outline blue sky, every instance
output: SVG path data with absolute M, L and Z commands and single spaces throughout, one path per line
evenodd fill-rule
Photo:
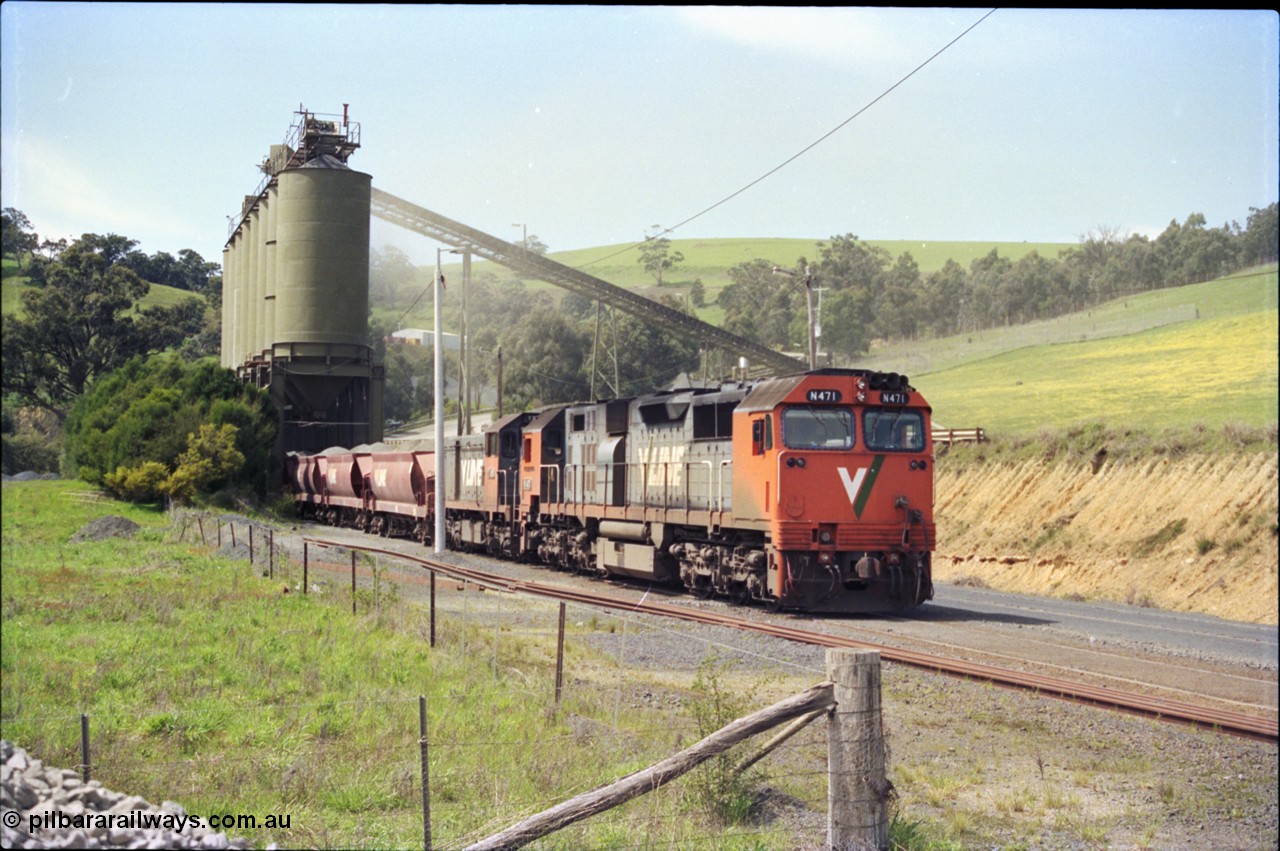
M 495 235 L 518 241 L 522 222 L 554 250 L 637 241 L 656 223 L 670 228 L 730 196 L 845 122 L 984 16 L 988 10 L 801 8 L 11 3 L 0 5 L 0 129 L 3 206 L 24 210 L 42 237 L 114 232 L 138 239 L 146 252 L 192 248 L 218 262 L 229 217 L 261 179 L 257 167 L 271 144 L 282 141 L 300 104 L 317 113 L 340 113 L 345 102 L 362 128 L 363 147 L 351 160 L 377 187 Z M 998 10 L 917 73 L 802 156 L 741 194 L 677 229 L 671 237 L 827 237 L 849 233 L 868 239 L 1073 241 L 1098 225 L 1151 235 L 1197 211 L 1217 226 L 1278 200 L 1278 15 L 1266 12 Z M 374 242 L 396 244 L 422 263 L 435 254 L 429 241 L 375 221 Z

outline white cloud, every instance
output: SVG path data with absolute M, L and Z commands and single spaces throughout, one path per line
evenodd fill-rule
M 741 45 L 806 56 L 818 60 L 843 64 L 896 62 L 912 58 L 919 59 L 922 46 L 935 42 L 948 32 L 952 38 L 977 17 L 958 15 L 949 10 L 904 10 L 767 7 L 689 7 L 679 9 L 678 16 L 694 28 Z

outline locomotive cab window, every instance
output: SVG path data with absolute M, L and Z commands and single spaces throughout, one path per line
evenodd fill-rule
M 864 414 L 863 430 L 865 443 L 869 449 L 881 451 L 903 451 L 917 452 L 925 450 L 924 418 L 920 411 L 901 409 L 868 409 Z
M 823 406 L 794 406 L 784 409 L 782 416 L 782 441 L 787 448 L 806 450 L 848 450 L 854 446 L 853 415 L 849 409 Z

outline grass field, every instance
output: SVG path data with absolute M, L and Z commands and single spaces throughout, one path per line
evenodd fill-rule
M 3 503 L 3 642 L 0 646 L 0 734 L 54 767 L 79 764 L 79 714 L 90 715 L 93 777 L 107 787 L 151 801 L 178 800 L 190 813 L 289 814 L 290 828 L 241 833 L 258 847 L 422 847 L 418 696 L 426 697 L 432 765 L 432 825 L 436 847 L 459 847 L 462 836 L 478 838 L 532 812 L 641 768 L 691 742 L 692 721 L 615 702 L 616 668 L 582 636 L 603 628 L 606 617 L 571 626 L 566 648 L 569 677 L 559 713 L 553 708 L 554 604 L 495 613 L 502 627 L 481 622 L 477 607 L 500 595 L 474 592 L 470 617 L 445 610 L 436 649 L 429 649 L 427 612 L 383 582 L 379 598 L 362 587 L 354 616 L 346 583 L 318 570 L 322 555 L 312 549 L 312 594 L 298 594 L 296 566 L 292 589 L 250 568 L 243 553 L 229 558 L 196 545 L 194 525 L 181 544 L 158 509 L 77 498 L 82 482 L 5 483 Z M 679 847 L 718 831 L 681 783 L 564 832 L 538 846 L 546 848 L 616 847 L 635 830 L 662 847 Z M 120 515 L 143 527 L 135 538 L 75 543 L 68 540 L 89 519 Z M 769 839 L 756 834 L 717 841 L 718 849 L 794 848 L 793 838 Z M 442 587 L 441 598 L 457 606 L 458 591 Z M 628 680 L 639 691 L 658 686 Z M 527 635 L 532 618 L 544 628 Z
M 23 311 L 21 293 L 36 289 L 27 283 L 27 277 L 18 274 L 16 261 L 5 257 L 2 271 L 3 277 L 0 283 L 0 314 L 5 315 L 12 314 L 21 315 Z M 204 298 L 191 292 L 153 283 L 148 293 L 138 304 L 139 308 L 158 306 L 170 307 L 190 297 Z
M 1229 423 L 1258 426 L 1276 422 L 1280 380 L 1278 373 L 1277 277 L 1274 265 L 1267 270 L 1198 285 L 1133 296 L 1049 322 L 919 344 L 916 352 L 904 352 L 897 363 L 935 366 L 911 373 L 913 382 L 932 403 L 936 420 L 955 428 L 981 426 L 995 432 L 1022 433 L 1099 421 L 1112 427 L 1152 430 L 1203 425 L 1216 428 Z M 877 365 L 895 362 L 891 353 L 878 352 Z

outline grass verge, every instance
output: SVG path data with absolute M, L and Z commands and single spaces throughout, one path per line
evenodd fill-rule
M 583 643 L 570 643 L 574 679 L 558 712 L 552 704 L 553 633 L 520 636 L 517 618 L 489 626 L 454 618 L 444 622 L 436 649 L 428 649 L 426 612 L 385 587 L 378 608 L 362 593 L 355 618 L 343 582 L 318 582 L 309 596 L 253 572 L 246 563 L 173 540 L 167 517 L 156 510 L 77 498 L 79 482 L 35 482 L 3 486 L 3 554 L 2 735 L 50 764 L 69 768 L 79 763 L 79 713 L 90 715 L 93 776 L 108 787 L 158 803 L 176 799 L 195 815 L 235 813 L 289 818 L 287 827 L 238 832 L 258 845 L 274 842 L 284 847 L 406 847 L 422 845 L 417 696 L 427 700 L 433 837 L 438 848 L 473 840 L 566 798 L 646 766 L 692 740 L 691 723 L 633 709 L 602 684 L 619 677 Z M 764 828 L 712 825 L 681 783 L 673 786 L 542 840 L 543 848 L 622 847 L 641 835 L 662 847 L 717 837 L 716 848 L 795 848 L 795 836 Z M 69 537 L 90 519 L 109 514 L 124 516 L 143 527 L 134 538 L 71 544 Z

